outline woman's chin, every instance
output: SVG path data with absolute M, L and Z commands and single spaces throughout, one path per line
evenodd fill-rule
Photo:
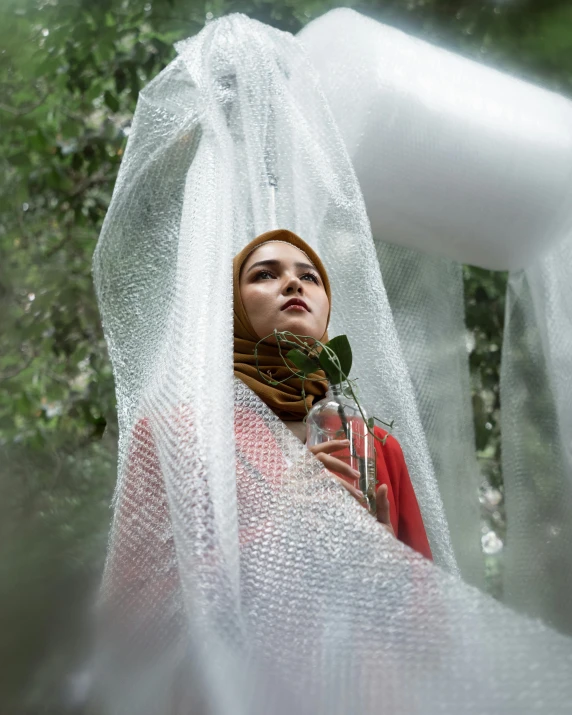
M 314 326 L 310 324 L 305 315 L 299 315 L 292 311 L 289 315 L 283 316 L 279 316 L 281 317 L 276 328 L 279 331 L 288 331 L 297 334 L 315 337 L 315 339 L 320 339 L 314 335 L 315 331 Z

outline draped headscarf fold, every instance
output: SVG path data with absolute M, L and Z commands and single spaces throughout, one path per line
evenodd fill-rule
M 242 267 L 250 254 L 263 243 L 272 242 L 280 242 L 289 243 L 304 252 L 320 274 L 329 302 L 328 325 L 331 311 L 331 294 L 328 276 L 322 261 L 311 247 L 293 232 L 283 229 L 277 229 L 261 234 L 245 246 L 235 257 L 233 263 L 234 327 L 234 374 L 256 393 L 274 412 L 280 418 L 287 421 L 302 420 L 313 403 L 325 397 L 327 389 L 326 374 L 322 371 L 317 371 L 309 376 L 313 380 L 305 380 L 304 387 L 306 396 L 304 401 L 302 394 L 302 380 L 292 375 L 282 359 L 277 346 L 265 341 L 258 346 L 258 368 L 270 379 L 280 381 L 290 376 L 286 382 L 274 386 L 266 382 L 258 373 L 254 351 L 256 343 L 263 337 L 256 334 L 243 304 L 240 292 L 240 276 Z M 324 343 L 328 341 L 327 328 L 320 340 Z

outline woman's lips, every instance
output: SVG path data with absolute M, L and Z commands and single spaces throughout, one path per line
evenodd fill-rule
M 302 306 L 297 304 L 293 304 L 293 305 L 287 307 L 282 310 L 286 311 L 298 311 L 309 312 Z
M 306 302 L 299 298 L 291 298 L 285 303 L 281 310 L 286 310 L 294 307 L 305 310 L 308 312 L 311 312 L 306 303 Z

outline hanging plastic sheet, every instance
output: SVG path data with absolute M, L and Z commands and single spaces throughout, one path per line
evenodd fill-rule
M 498 270 L 512 270 L 507 300 L 507 318 L 502 360 L 502 445 L 507 524 L 504 570 L 507 602 L 572 633 L 571 491 L 572 477 L 569 377 L 572 336 L 570 301 L 569 253 L 565 243 L 572 230 L 572 103 L 565 98 L 433 46 L 349 10 L 335 10 L 310 23 L 299 36 L 319 72 L 322 85 L 344 139 L 362 187 L 395 320 L 416 393 L 461 570 L 466 579 L 479 584 L 476 553 L 478 518 L 474 507 L 477 469 L 470 418 L 470 400 L 467 358 L 463 354 L 464 333 L 460 266 L 451 260 Z
M 477 462 L 470 395 L 468 358 L 464 312 L 462 268 L 459 264 L 414 250 L 376 240 L 377 253 L 392 312 L 407 365 L 414 385 L 416 398 L 444 505 L 456 557 L 464 579 L 474 585 L 484 589 L 484 562 L 480 541 L 479 486 L 481 479 Z
M 572 244 L 568 239 L 532 267 L 511 274 L 508 289 L 501 382 L 503 453 L 503 472 L 507 497 L 507 538 L 505 586 L 506 601 L 513 606 L 539 617 L 565 632 L 572 633 L 572 566 L 570 548 L 572 540 L 572 357 Z

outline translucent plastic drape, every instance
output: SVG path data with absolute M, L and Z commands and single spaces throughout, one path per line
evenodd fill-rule
M 459 262 L 497 270 L 517 270 L 531 265 L 572 231 L 572 183 L 569 176 L 572 159 L 572 102 L 565 97 L 429 43 L 345 7 L 325 13 L 305 26 L 298 36 L 319 74 L 321 84 L 350 154 L 362 190 L 375 237 Z
M 571 492 L 572 488 L 570 362 L 572 340 L 569 236 L 572 230 L 572 101 L 562 96 L 447 51 L 348 9 L 337 9 L 309 22 L 299 36 L 320 76 L 321 84 L 347 147 L 362 188 L 394 317 L 412 380 L 450 526 L 453 544 L 463 576 L 478 585 L 478 516 L 475 509 L 476 471 L 464 337 L 460 267 L 453 260 L 497 270 L 511 270 L 502 361 L 502 454 L 508 529 L 504 569 L 507 602 L 572 634 Z
M 505 596 L 508 603 L 543 619 L 566 632 L 572 633 L 572 295 L 572 241 L 567 240 L 534 266 L 509 276 L 501 382 L 503 453 L 503 473 L 506 487 L 507 529 Z
M 572 697 L 572 688 L 566 676 L 572 664 L 572 642 L 536 623 L 519 618 L 458 579 L 447 525 L 412 384 L 389 307 L 361 194 L 347 154 L 304 51 L 294 38 L 241 16 L 229 16 L 209 25 L 195 38 L 178 46 L 179 56 L 141 93 L 124 161 L 94 259 L 94 278 L 115 374 L 121 435 L 115 510 L 102 594 L 99 692 L 105 713 L 325 713 L 510 712 L 516 702 L 520 712 L 559 712 Z M 333 289 L 332 334 L 347 332 L 355 352 L 354 371 L 370 414 L 394 418 L 431 541 L 437 567 L 395 540 L 344 491 L 275 415 L 232 372 L 231 258 L 249 239 L 274 225 L 291 228 L 314 246 L 328 269 Z
M 414 385 L 417 403 L 444 505 L 455 553 L 463 578 L 473 585 L 484 588 L 484 559 L 481 551 L 478 491 L 481 479 L 477 462 L 470 394 L 469 371 L 464 310 L 462 267 L 457 263 L 401 246 L 385 243 L 377 238 L 376 245 L 380 267 L 406 363 Z

